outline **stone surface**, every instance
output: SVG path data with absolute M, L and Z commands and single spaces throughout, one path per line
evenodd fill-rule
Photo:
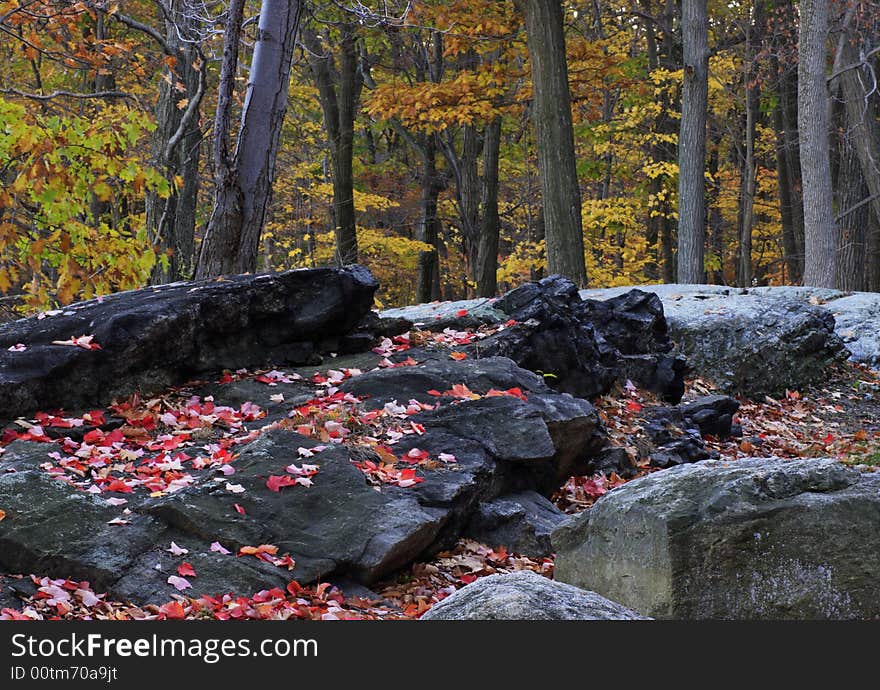
M 857 293 L 848 297 L 837 291 L 811 288 L 769 287 L 744 290 L 722 286 L 690 285 L 649 285 L 638 289 L 655 293 L 662 301 L 672 338 L 696 374 L 717 383 L 724 392 L 756 398 L 782 395 L 786 389 L 797 389 L 827 379 L 829 366 L 849 356 L 844 344 L 858 361 L 874 364 L 880 361 L 880 295 Z M 580 295 L 586 299 L 617 299 L 632 288 L 613 288 L 602 290 L 584 290 Z
M 648 455 L 652 466 L 663 468 L 705 460 L 718 455 L 706 449 L 703 436 L 714 436 L 722 439 L 741 434 L 740 426 L 732 424 L 733 416 L 739 408 L 739 403 L 731 397 L 722 394 L 702 397 L 678 407 L 653 408 L 645 415 L 644 431 L 652 446 Z
M 645 620 L 640 615 L 595 593 L 550 580 L 531 571 L 522 571 L 509 574 L 499 574 L 482 578 L 464 587 L 431 608 L 420 620 Z
M 548 557 L 552 553 L 551 532 L 567 518 L 554 504 L 536 492 L 520 492 L 506 495 L 484 503 L 480 504 L 470 521 L 465 532 L 465 536 L 493 547 L 504 546 L 510 551 L 534 558 Z
M 590 510 L 558 528 L 551 537 L 557 552 L 556 579 L 592 590 L 652 617 L 679 619 L 813 619 L 876 618 L 880 613 L 880 590 L 876 585 L 880 572 L 880 476 L 860 473 L 829 459 L 785 460 L 752 458 L 733 462 L 709 461 L 673 468 L 634 480 L 600 498 Z
M 184 559 L 197 571 L 186 594 L 251 593 L 296 579 L 304 584 L 320 580 L 346 578 L 368 585 L 419 558 L 454 545 L 483 504 L 520 491 L 527 506 L 542 506 L 542 519 L 557 518 L 537 491 L 548 495 L 570 475 L 590 466 L 592 456 L 608 443 L 595 409 L 586 401 L 550 389 L 540 377 L 501 357 L 457 362 L 446 358 L 420 365 L 367 372 L 344 382 L 342 389 L 364 397 L 363 409 L 375 409 L 395 399 L 419 398 L 438 407 L 406 418 L 425 427 L 422 433 L 406 435 L 392 447 L 398 458 L 417 447 L 436 461 L 416 468 L 420 483 L 404 488 L 390 484 L 372 485 L 352 461 L 380 461 L 370 450 L 333 444 L 306 461 L 319 467 L 311 486 L 287 487 L 276 493 L 265 486 L 269 475 L 284 475 L 288 464 L 305 462 L 299 449 L 313 448 L 320 442 L 284 428 L 265 429 L 257 439 L 236 448 L 235 473 L 228 480 L 211 469 L 193 473 L 193 484 L 151 499 L 141 488 L 125 494 L 125 507 L 109 505 L 102 495 L 87 494 L 39 469 L 53 453 L 63 452 L 61 444 L 14 440 L 0 456 L 0 504 L 8 515 L 0 524 L 0 571 L 86 579 L 113 596 L 141 603 L 162 603 L 178 592 L 166 580 Z M 196 382 L 188 390 L 213 397 L 217 405 L 259 404 L 268 415 L 246 426 L 252 429 L 287 418 L 289 410 L 315 397 L 315 384 L 303 381 L 269 386 L 247 379 L 221 384 Z M 235 558 L 240 547 L 273 544 L 297 561 L 293 571 L 251 558 Z M 509 395 L 465 399 L 427 394 L 432 387 L 444 392 L 464 382 L 477 397 L 495 390 L 520 389 L 522 398 Z M 524 549 L 540 542 L 546 551 L 553 524 L 535 522 L 519 531 Z M 183 559 L 167 552 L 172 541 L 189 552 Z M 226 556 L 210 550 L 215 541 L 234 554 Z M 456 458 L 449 465 L 436 460 L 445 452 Z M 229 482 L 241 487 L 232 493 L 226 486 Z
M 365 268 L 354 266 L 341 269 L 308 269 L 275 274 L 232 276 L 210 281 L 178 283 L 121 293 L 72 305 L 51 316 L 36 316 L 0 325 L 0 421 L 31 412 L 48 404 L 61 409 L 105 403 L 136 390 L 148 395 L 203 371 L 288 363 L 307 363 L 321 352 L 338 351 L 343 340 L 370 310 L 377 284 Z M 101 350 L 53 343 L 91 334 Z M 19 343 L 27 346 L 23 352 L 8 350 Z
M 561 276 L 551 276 L 540 281 L 526 284 L 497 299 L 426 304 L 381 312 L 384 317 L 405 318 L 426 329 L 467 328 L 484 323 L 495 324 L 516 321 L 516 325 L 460 349 L 475 357 L 507 356 L 520 366 L 543 375 L 554 389 L 590 399 L 607 392 L 615 381 L 630 378 L 645 388 L 659 393 L 670 402 L 679 402 L 684 389 L 685 360 L 672 352 L 660 301 L 651 293 L 637 293 L 604 303 L 586 302 L 580 299 L 575 285 Z

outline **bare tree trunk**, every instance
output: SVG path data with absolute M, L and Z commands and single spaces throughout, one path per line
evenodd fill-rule
M 199 182 L 199 168 L 202 134 L 199 124 L 199 108 L 205 91 L 207 63 L 200 50 L 196 15 L 187 0 L 172 0 L 165 16 L 164 50 L 173 60 L 159 86 L 159 97 L 156 108 L 157 127 L 154 133 L 154 157 L 158 167 L 172 184 L 171 194 L 164 199 L 153 191 L 148 192 L 145 203 L 148 229 L 159 251 L 167 255 L 167 266 L 158 261 L 149 280 L 154 285 L 193 277 L 194 268 L 194 241 Z M 176 178 L 182 179 L 182 186 L 176 187 Z
M 709 172 L 712 182 L 708 190 L 707 199 L 707 206 L 708 224 L 710 232 L 710 241 L 712 252 L 718 259 L 718 266 L 709 277 L 711 284 L 724 284 L 724 223 L 723 214 L 718 202 L 721 186 L 717 177 L 719 171 L 720 157 L 719 152 L 723 131 L 720 127 L 710 127 L 710 135 L 711 147 L 708 164 Z
M 421 204 L 419 226 L 417 230 L 417 239 L 433 246 L 434 250 L 421 252 L 418 259 L 417 294 L 417 302 L 428 302 L 440 298 L 439 242 L 440 234 L 440 220 L 437 214 L 438 197 L 442 187 L 436 169 L 436 143 L 434 134 L 427 134 L 420 148 L 423 159 Z
M 560 0 L 519 0 L 524 11 L 533 86 L 533 109 L 532 118 L 534 123 L 542 188 L 548 268 L 549 272 L 564 275 L 580 286 L 587 286 L 581 211 L 581 198 L 577 175 L 563 21 L 563 12 Z
M 760 99 L 760 88 L 758 80 L 758 66 L 755 54 L 761 46 L 764 20 L 764 0 L 756 0 L 752 6 L 752 17 L 746 36 L 746 52 L 744 77 L 746 94 L 745 153 L 744 157 L 741 196 L 740 260 L 738 270 L 738 282 L 740 286 L 750 286 L 753 280 L 752 257 L 752 234 L 754 222 L 754 200 L 756 188 L 756 169 L 755 146 L 757 120 L 759 115 Z
M 780 96 L 781 101 L 784 147 L 783 153 L 786 159 L 787 185 L 791 198 L 790 204 L 792 224 L 792 236 L 794 256 L 789 279 L 792 284 L 799 284 L 803 281 L 804 259 L 804 223 L 803 184 L 801 176 L 800 151 L 800 144 L 797 126 L 797 71 L 793 68 L 784 77 Z
M 880 122 L 874 114 L 874 104 L 878 102 L 876 76 L 867 65 L 860 67 L 848 69 L 840 74 L 840 83 L 844 101 L 846 130 L 858 161 L 867 190 L 865 198 L 871 197 L 870 206 L 876 219 L 880 220 Z M 857 46 L 848 40 L 843 43 L 843 62 L 846 66 L 859 64 L 861 58 Z M 840 205 L 840 213 L 845 213 L 849 206 Z M 855 203 L 865 201 L 861 199 Z
M 706 125 L 708 94 L 708 29 L 707 0 L 682 0 L 682 20 L 684 76 L 679 144 L 679 215 L 678 238 L 678 281 L 685 283 L 702 283 L 705 279 L 704 263 L 706 211 L 705 200 Z
M 860 291 L 866 289 L 866 231 L 871 211 L 869 205 L 861 203 L 868 195 L 868 189 L 862 171 L 856 149 L 859 144 L 844 131 L 839 143 L 840 161 L 838 172 L 838 208 L 843 210 L 837 220 L 838 235 L 837 256 L 837 288 L 846 291 Z
M 263 0 L 245 100 L 234 158 L 230 161 L 226 148 L 226 137 L 229 130 L 229 107 L 231 100 L 243 11 L 243 0 L 232 0 L 224 45 L 224 58 L 221 70 L 221 91 L 216 121 L 215 146 L 221 140 L 219 156 L 215 153 L 218 176 L 214 207 L 202 245 L 195 277 L 205 278 L 228 273 L 256 271 L 259 242 L 274 179 L 275 163 L 287 102 L 289 76 L 299 25 L 301 7 L 298 0 Z
M 483 159 L 483 180 L 481 202 L 482 212 L 478 242 L 475 273 L 477 296 L 484 297 L 493 297 L 497 291 L 497 277 L 500 224 L 498 208 L 498 197 L 499 177 L 498 172 L 502 119 L 498 118 L 487 125 L 484 136 Z
M 834 219 L 829 144 L 826 81 L 826 42 L 828 30 L 828 11 L 827 0 L 802 0 L 800 6 L 798 94 L 798 126 L 800 142 L 801 174 L 803 185 L 805 242 L 805 264 L 803 281 L 805 285 L 820 287 L 834 287 L 836 283 L 836 262 L 835 258 L 836 236 Z
M 336 241 L 336 261 L 342 265 L 356 263 L 358 252 L 354 198 L 353 169 L 353 143 L 354 127 L 363 81 L 358 65 L 357 40 L 354 26 L 344 22 L 340 27 L 341 32 L 338 70 L 330 50 L 312 30 L 304 30 L 302 38 L 309 52 L 309 60 L 321 103 L 331 156 L 334 197 L 333 201 L 332 216 Z

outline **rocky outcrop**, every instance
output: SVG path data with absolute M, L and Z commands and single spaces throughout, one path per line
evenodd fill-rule
M 880 613 L 880 590 L 875 586 L 880 573 L 880 475 L 859 473 L 832 460 L 753 458 L 732 462 L 708 461 L 678 467 L 639 478 L 603 496 L 586 512 L 557 529 L 551 538 L 557 551 L 556 579 L 592 590 L 652 617 L 679 619 L 811 619 L 876 618 Z
M 382 312 L 386 318 L 404 318 L 425 329 L 466 328 L 481 324 L 515 323 L 502 331 L 462 348 L 472 357 L 506 356 L 520 366 L 543 375 L 554 389 L 590 399 L 609 391 L 614 382 L 627 378 L 675 403 L 680 400 L 684 390 L 685 360 L 671 352 L 673 346 L 668 337 L 662 306 L 653 294 L 636 292 L 605 303 L 582 301 L 573 282 L 559 276 L 551 276 L 540 281 L 524 285 L 495 300 L 486 299 L 414 306 Z
M 554 529 L 567 519 L 565 514 L 546 498 L 532 491 L 510 494 L 480 504 L 471 519 L 465 532 L 465 536 L 493 547 L 503 546 L 512 552 L 535 558 L 549 557 L 553 550 L 550 537 Z
M 595 409 L 586 401 L 550 389 L 540 377 L 498 357 L 479 360 L 429 360 L 423 365 L 371 370 L 342 383 L 338 395 L 348 395 L 345 411 L 366 415 L 418 399 L 432 407 L 406 416 L 399 424 L 419 430 L 402 436 L 382 457 L 368 447 L 317 441 L 284 424 L 290 411 L 315 398 L 315 385 L 289 376 L 291 382 L 273 387 L 251 380 L 199 384 L 200 400 L 210 396 L 217 407 L 263 404 L 266 416 L 243 427 L 243 431 L 281 422 L 235 450 L 237 456 L 222 475 L 219 466 L 189 473 L 188 483 L 152 496 L 145 488 L 125 489 L 123 504 L 114 492 L 88 493 L 45 472 L 55 462 L 75 460 L 62 443 L 11 442 L 0 456 L 0 503 L 7 515 L 0 523 L 0 571 L 82 578 L 117 597 L 141 603 L 166 601 L 177 591 L 170 580 L 184 560 L 197 572 L 185 594 L 249 593 L 295 580 L 305 583 L 341 576 L 368 585 L 421 557 L 452 546 L 467 529 L 495 528 L 500 544 L 509 537 L 525 549 L 547 550 L 549 533 L 560 515 L 541 495 L 548 495 L 571 475 L 589 469 L 592 458 L 608 441 Z M 258 547 L 266 543 L 277 549 L 274 560 L 290 555 L 294 570 L 252 557 L 236 557 L 242 547 Z M 270 477 L 293 479 L 289 466 L 312 465 L 308 483 L 269 487 Z M 542 523 L 531 520 L 532 509 L 540 505 Z M 467 395 L 442 395 L 465 384 Z M 107 419 L 107 430 L 117 425 L 119 420 Z
M 340 269 L 296 270 L 278 274 L 232 276 L 210 281 L 178 283 L 121 293 L 76 304 L 59 310 L 0 325 L 0 422 L 46 407 L 73 408 L 103 404 L 137 390 L 146 395 L 183 381 L 197 372 L 318 361 L 320 353 L 346 351 L 356 344 L 369 348 L 372 338 L 356 338 L 353 343 L 346 342 L 354 328 L 370 310 L 377 284 L 366 269 L 356 266 Z
M 459 590 L 431 608 L 419 620 L 646 620 L 642 616 L 597 594 L 548 579 L 531 571 L 522 571 L 509 574 L 499 574 L 485 577 Z
M 651 285 L 638 288 L 659 295 L 672 338 L 696 374 L 718 385 L 723 392 L 759 399 L 766 395 L 777 396 L 828 379 L 830 367 L 849 356 L 844 340 L 859 352 L 858 361 L 880 361 L 880 350 L 872 356 L 870 342 L 880 325 L 880 300 L 867 294 L 854 300 L 852 316 L 844 301 L 843 293 L 818 289 L 774 287 L 743 290 L 721 286 L 681 285 Z M 631 289 L 586 290 L 580 294 L 586 299 L 619 299 Z

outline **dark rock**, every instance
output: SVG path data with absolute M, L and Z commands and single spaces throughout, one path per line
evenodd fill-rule
M 615 381 L 630 378 L 646 389 L 659 393 L 669 402 L 678 403 L 684 390 L 685 360 L 672 352 L 661 302 L 654 295 L 638 291 L 607 303 L 581 300 L 575 285 L 561 276 L 551 276 L 540 281 L 526 284 L 495 300 L 480 299 L 462 302 L 421 305 L 383 312 L 384 316 L 409 319 L 429 330 L 472 328 L 484 324 L 497 324 L 515 320 L 517 324 L 461 349 L 474 358 L 493 356 L 509 357 L 520 366 L 545 376 L 549 385 L 558 390 L 589 399 L 608 392 Z
M 605 340 L 616 348 L 620 354 L 618 365 L 624 376 L 650 391 L 658 393 L 667 401 L 677 403 L 684 393 L 684 378 L 687 368 L 685 359 L 672 353 L 674 345 L 670 337 L 662 302 L 655 294 L 634 289 L 619 296 L 602 301 L 585 299 L 583 303 L 589 320 Z
M 716 457 L 713 453 L 706 450 L 702 437 L 707 434 L 723 439 L 735 435 L 732 423 L 733 416 L 739 408 L 739 403 L 734 399 L 727 396 L 715 395 L 700 398 L 690 403 L 674 408 L 656 408 L 649 413 L 645 421 L 644 429 L 653 446 L 653 450 L 649 455 L 651 464 L 656 467 L 665 468 L 681 464 L 686 464 Z
M 51 461 L 48 454 L 61 451 L 61 447 L 56 444 L 41 443 L 32 441 L 16 440 L 5 447 L 0 455 L 0 474 L 7 472 L 20 472 L 28 470 L 38 470 L 40 465 Z
M 551 276 L 536 283 L 528 283 L 508 293 L 493 306 L 518 323 L 465 349 L 475 356 L 507 356 L 520 366 L 545 376 L 549 385 L 561 391 L 589 399 L 594 398 L 608 391 L 619 375 L 616 349 L 598 336 L 583 312 L 583 303 L 573 282 L 559 276 Z
M 432 607 L 420 620 L 645 620 L 642 616 L 593 592 L 587 591 L 548 579 L 531 571 L 522 571 L 509 574 L 499 574 L 481 578 L 459 590 Z
M 716 395 L 702 397 L 690 403 L 680 406 L 679 410 L 684 421 L 696 426 L 702 435 L 710 435 L 723 440 L 733 435 L 732 426 L 733 415 L 739 410 L 739 402 L 728 396 Z
M 155 542 L 165 530 L 165 525 L 148 516 L 130 515 L 130 524 L 118 525 L 107 524 L 110 520 L 120 517 L 121 510 L 106 503 L 103 499 L 76 489 L 40 471 L 25 471 L 0 475 L 0 504 L 6 512 L 6 518 L 0 522 L 0 566 L 8 573 L 56 573 L 68 577 L 88 580 L 100 589 L 108 589 L 139 554 Z
M 218 541 L 234 552 L 243 545 L 276 544 L 281 552 L 290 552 L 297 564 L 292 576 L 302 582 L 311 582 L 333 573 L 349 574 L 368 584 L 413 560 L 433 543 L 446 516 L 444 511 L 422 508 L 413 494 L 375 491 L 350 460 L 348 448 L 336 447 L 317 454 L 308 461 L 320 467 L 311 487 L 290 487 L 274 493 L 264 485 L 270 474 L 281 475 L 289 462 L 299 462 L 297 447 L 313 447 L 316 442 L 292 432 L 269 431 L 243 449 L 236 463 L 235 481 L 246 489 L 242 494 L 230 494 L 222 485 L 210 480 L 147 503 L 145 510 L 179 530 L 207 542 Z M 241 516 L 233 509 L 236 502 L 245 508 L 246 514 Z
M 290 271 L 282 274 L 229 276 L 221 280 L 179 283 L 120 293 L 69 306 L 62 313 L 41 319 L 36 316 L 0 325 L 0 419 L 17 417 L 46 405 L 68 408 L 104 403 L 137 390 L 150 394 L 204 371 L 300 362 L 314 355 L 317 342 L 347 335 L 370 309 L 377 285 L 367 270 L 356 266 L 341 269 L 317 269 Z M 100 351 L 52 343 L 91 334 Z M 7 350 L 20 342 L 28 347 L 20 353 Z
M 508 495 L 480 504 L 466 529 L 465 536 L 494 547 L 503 545 L 512 552 L 535 558 L 548 557 L 552 552 L 550 537 L 552 531 L 567 518 L 556 506 L 543 496 L 534 492 L 522 492 Z
M 880 616 L 880 590 L 876 585 L 880 572 L 880 476 L 860 473 L 829 459 L 782 460 L 773 458 L 750 458 L 734 462 L 706 461 L 644 476 L 606 494 L 587 511 L 557 529 L 551 537 L 557 552 L 555 575 L 561 581 L 591 589 L 649 616 L 678 619 L 803 619 L 875 618 Z
M 600 473 L 609 476 L 613 473 L 625 479 L 633 478 L 637 473 L 638 468 L 630 455 L 625 448 L 610 446 L 601 450 L 592 461 L 592 466 L 588 474 L 595 474 Z
M 509 359 L 502 357 L 489 357 L 478 359 L 469 359 L 457 362 L 444 355 L 435 358 L 419 357 L 425 361 L 419 365 L 371 371 L 347 380 L 340 385 L 340 390 L 366 398 L 365 405 L 369 408 L 380 407 L 394 400 L 405 403 L 412 399 L 427 403 L 447 403 L 453 399 L 446 397 L 438 397 L 427 392 L 433 390 L 442 393 L 448 391 L 456 384 L 463 384 L 477 394 L 484 394 L 493 388 L 502 391 L 518 387 L 524 392 L 548 393 L 552 392 L 541 377 L 520 367 Z
M 285 567 L 277 567 L 253 557 L 237 557 L 234 551 L 228 555 L 211 551 L 209 542 L 194 537 L 174 530 L 167 530 L 160 541 L 134 559 L 120 578 L 113 583 L 110 589 L 113 596 L 124 601 L 162 603 L 171 600 L 172 595 L 180 593 L 193 598 L 205 595 L 214 596 L 230 593 L 249 596 L 257 591 L 274 587 L 284 588 L 291 579 L 295 579 L 295 571 L 290 571 Z M 186 578 L 192 587 L 180 592 L 167 582 L 169 576 L 178 576 L 177 567 L 184 562 L 191 564 L 197 576 Z M 172 540 L 178 547 L 186 549 L 188 553 L 176 556 L 168 551 Z

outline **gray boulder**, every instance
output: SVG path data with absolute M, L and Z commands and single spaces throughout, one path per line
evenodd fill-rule
M 783 395 L 786 389 L 798 389 L 827 379 L 830 367 L 849 356 L 842 339 L 835 331 L 835 319 L 830 310 L 817 305 L 821 298 L 812 294 L 814 305 L 806 293 L 777 288 L 745 290 L 715 286 L 659 285 L 640 288 L 655 292 L 662 299 L 665 316 L 673 339 L 695 373 L 715 383 L 723 392 L 755 398 Z M 582 291 L 581 297 L 615 299 L 622 293 L 619 289 Z
M 819 619 L 876 618 L 880 613 L 880 476 L 860 473 L 829 459 L 782 460 L 752 458 L 735 462 L 709 461 L 674 468 L 639 478 L 601 497 L 591 509 L 558 528 L 551 537 L 557 552 L 555 576 L 561 581 L 595 591 L 653 617 L 677 619 Z
M 642 616 L 595 593 L 548 579 L 531 571 L 522 571 L 509 574 L 499 574 L 481 578 L 459 590 L 434 606 L 422 616 L 420 620 L 646 620 Z

